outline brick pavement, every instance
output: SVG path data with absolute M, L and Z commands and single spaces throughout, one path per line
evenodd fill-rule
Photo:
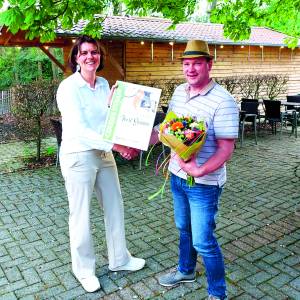
M 153 165 L 140 171 L 128 164 L 120 164 L 119 173 L 125 204 L 125 216 L 128 247 L 132 254 L 146 258 L 147 266 L 139 272 L 110 272 L 107 267 L 107 257 L 104 236 L 103 215 L 94 198 L 92 202 L 92 223 L 97 259 L 97 273 L 103 289 L 99 292 L 87 295 L 71 274 L 67 224 L 68 214 L 68 206 L 63 184 L 59 169 L 52 167 L 30 171 L 7 172 L 10 168 L 1 168 L 0 183 L 0 300 L 17 299 L 27 300 L 52 299 L 103 299 L 107 300 L 156 299 L 177 299 L 198 300 L 205 299 L 206 294 L 203 267 L 199 258 L 197 282 L 186 284 L 172 288 L 165 288 L 158 285 L 157 277 L 175 266 L 177 259 L 177 244 L 178 236 L 174 225 L 171 200 L 168 187 L 164 199 L 147 200 L 147 196 L 155 191 L 161 184 L 163 178 L 154 176 Z M 281 140 L 265 133 L 259 140 L 259 145 L 255 146 L 251 138 L 246 137 L 244 146 L 241 150 L 238 145 L 233 158 L 228 165 L 229 180 L 223 193 L 218 221 L 217 233 L 224 252 L 227 269 L 227 279 L 229 299 L 300 299 L 300 217 L 295 215 L 295 209 L 300 203 L 300 140 L 284 133 Z M 0 152 L 4 151 L 1 144 Z

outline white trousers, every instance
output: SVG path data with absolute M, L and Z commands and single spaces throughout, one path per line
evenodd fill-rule
M 95 190 L 97 199 L 104 212 L 104 217 L 109 264 L 110 269 L 123 265 L 127 263 L 130 255 L 126 247 L 124 223 L 124 210 L 118 175 L 115 161 L 112 153 L 108 153 L 98 150 L 91 150 L 82 152 L 67 154 L 61 154 L 60 159 L 61 169 L 65 182 L 69 203 L 69 225 L 70 243 L 72 263 L 72 270 L 75 276 L 80 279 L 95 275 L 95 258 L 90 223 L 90 203 L 93 191 Z

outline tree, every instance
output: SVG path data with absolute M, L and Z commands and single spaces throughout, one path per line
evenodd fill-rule
M 86 20 L 87 24 L 83 32 L 94 37 L 101 37 L 101 24 L 107 11 L 109 1 L 105 0 L 83 0 L 79 1 L 71 0 L 8 0 L 9 8 L 0 13 L 0 24 L 5 24 L 14 35 L 19 30 L 24 30 L 28 31 L 26 37 L 31 40 L 36 37 L 40 37 L 42 42 L 53 40 L 55 37 L 55 30 L 60 26 L 64 29 L 70 29 L 81 20 Z M 164 17 L 172 19 L 175 24 L 186 19 L 192 13 L 197 0 L 180 0 L 182 1 L 166 0 L 163 1 L 159 0 L 113 0 L 112 6 L 116 7 L 119 1 L 119 4 L 124 4 L 129 14 L 135 13 L 139 15 L 145 15 L 153 13 L 161 13 Z M 4 0 L 0 0 L 0 5 L 3 6 Z M 94 16 L 98 14 L 98 18 Z
M 214 3 L 211 13 L 211 22 L 220 23 L 224 24 L 224 32 L 225 36 L 235 40 L 247 39 L 250 36 L 251 26 L 265 26 L 286 34 L 290 37 L 285 40 L 289 47 L 293 48 L 297 46 L 300 35 L 300 2 L 292 0 L 222 0 L 216 0 Z
M 198 3 L 204 0 L 87 0 L 83 0 L 79 1 L 71 0 L 7 0 L 10 8 L 0 13 L 0 24 L 6 25 L 12 33 L 16 33 L 19 29 L 28 31 L 27 38 L 32 39 L 39 36 L 43 42 L 55 39 L 55 29 L 60 26 L 64 29 L 69 29 L 80 20 L 86 20 L 87 24 L 83 32 L 94 37 L 101 37 L 101 24 L 105 16 L 108 12 L 108 6 L 111 5 L 114 12 L 118 12 L 120 7 L 126 7 L 126 13 L 132 15 L 138 15 L 142 16 L 159 14 L 173 21 L 173 27 L 180 22 L 187 20 L 199 8 Z M 212 22 L 224 24 L 224 35 L 234 40 L 243 40 L 249 37 L 251 26 L 266 26 L 284 33 L 290 36 L 286 41 L 290 47 L 296 47 L 300 34 L 300 16 L 299 1 L 289 0 L 209 0 L 212 4 L 210 15 Z M 0 5 L 3 5 L 4 0 L 0 0 Z M 94 16 L 98 14 L 98 18 Z
M 34 139 L 36 143 L 36 158 L 39 162 L 41 158 L 41 145 L 43 134 L 42 120 L 45 115 L 49 114 L 53 108 L 55 101 L 56 90 L 59 82 L 42 79 L 40 80 L 34 81 L 28 84 L 18 84 L 13 87 L 12 91 L 13 95 L 12 108 L 13 114 L 16 118 L 17 125 L 21 130 L 25 138 L 30 140 Z
M 54 78 L 59 78 L 60 74 L 58 72 L 57 67 L 53 65 L 49 58 L 39 49 L 35 48 L 0 48 L 0 90 L 5 90 L 11 88 L 9 87 L 20 82 L 24 83 L 28 83 L 33 81 L 39 78 L 49 79 Z M 55 56 L 62 60 L 63 60 L 63 55 L 61 49 L 51 49 Z

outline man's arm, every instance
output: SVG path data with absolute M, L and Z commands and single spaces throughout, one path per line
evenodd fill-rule
M 209 158 L 201 167 L 196 164 L 196 155 L 189 161 L 185 163 L 183 160 L 178 157 L 179 164 L 182 170 L 188 174 L 194 177 L 201 177 L 208 174 L 213 172 L 219 168 L 227 161 L 230 159 L 234 150 L 234 146 L 235 140 L 233 139 L 218 139 L 217 142 L 218 147 L 216 153 Z

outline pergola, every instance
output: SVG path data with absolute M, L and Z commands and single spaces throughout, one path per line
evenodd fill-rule
M 63 50 L 70 48 L 72 44 L 72 37 L 64 37 L 60 36 L 56 37 L 54 41 L 42 43 L 40 41 L 38 38 L 32 39 L 34 40 L 29 40 L 25 38 L 26 34 L 26 31 L 19 31 L 15 34 L 13 34 L 9 31 L 7 27 L 3 26 L 0 30 L 0 46 L 5 47 L 36 47 L 41 49 L 49 58 L 52 61 L 65 73 L 67 72 L 67 67 L 60 62 L 58 60 L 49 50 L 50 47 L 57 48 L 62 48 Z M 69 54 L 64 50 L 64 58 Z M 66 61 L 66 59 L 63 60 Z
M 225 77 L 248 74 L 287 74 L 289 78 L 288 87 L 288 93 L 293 94 L 299 91 L 300 86 L 299 81 L 300 59 L 300 44 L 294 49 L 288 49 L 284 41 L 287 35 L 281 33 L 265 27 L 252 27 L 249 39 L 244 41 L 234 41 L 224 37 L 223 24 L 201 23 L 179 23 L 174 30 L 167 30 L 172 21 L 160 18 L 120 16 L 105 17 L 102 24 L 103 28 L 101 43 L 105 49 L 106 57 L 105 67 L 100 74 L 112 84 L 117 80 L 136 82 L 151 80 L 171 80 L 182 77 L 181 66 L 177 58 L 182 52 L 187 41 L 193 39 L 207 40 L 211 52 L 214 56 L 215 67 L 213 71 L 213 77 Z M 0 47 L 39 47 L 66 75 L 71 72 L 67 64 L 69 53 L 75 38 L 79 36 L 86 25 L 85 21 L 80 21 L 71 30 L 56 29 L 57 37 L 51 42 L 42 43 L 38 38 L 31 40 L 25 38 L 26 32 L 22 31 L 13 34 L 4 26 L 0 28 Z M 64 62 L 62 64 L 50 51 L 51 46 L 63 49 Z

